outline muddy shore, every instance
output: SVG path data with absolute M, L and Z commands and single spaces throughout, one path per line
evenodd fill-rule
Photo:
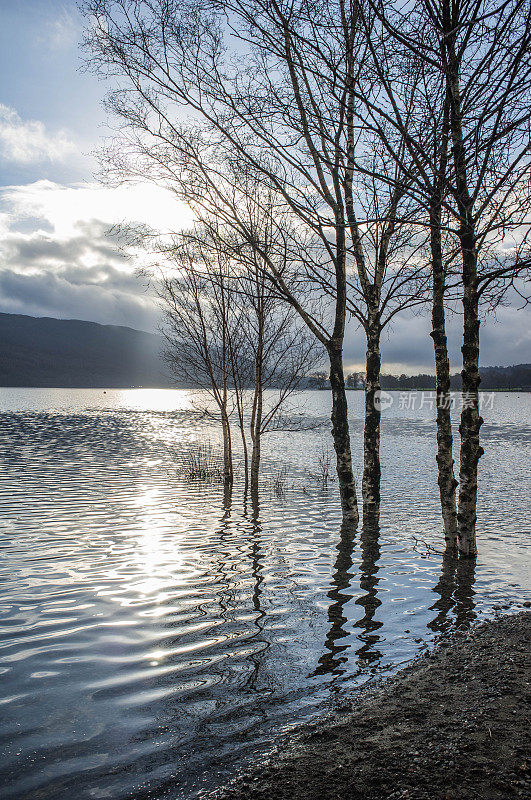
M 530 695 L 531 613 L 523 612 L 482 624 L 467 632 L 457 632 L 453 637 L 375 689 L 360 695 L 345 714 L 300 728 L 296 734 L 281 739 L 272 755 L 241 776 L 230 786 L 207 795 L 212 800 L 438 800 L 502 800 L 531 797 Z

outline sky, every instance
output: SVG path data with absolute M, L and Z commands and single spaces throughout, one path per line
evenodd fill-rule
M 99 183 L 96 153 L 110 130 L 102 102 L 108 86 L 82 69 L 79 44 L 83 25 L 74 0 L 0 0 L 0 312 L 94 321 L 156 332 L 160 326 L 160 312 L 146 282 L 137 276 L 138 261 L 125 257 L 111 228 L 122 222 L 143 222 L 158 228 L 176 230 L 190 224 L 191 213 L 165 190 L 150 184 L 112 188 Z M 481 333 L 482 365 L 506 365 L 531 361 L 531 311 L 509 306 L 483 321 Z M 433 372 L 433 352 L 428 314 L 397 319 L 382 341 L 383 371 L 399 373 Z M 363 334 L 351 324 L 346 334 L 345 359 L 347 369 L 360 369 L 364 358 Z M 449 320 L 449 345 L 453 371 L 460 368 L 460 318 L 457 314 Z

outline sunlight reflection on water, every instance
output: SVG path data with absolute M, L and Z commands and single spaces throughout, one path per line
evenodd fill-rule
M 3 759 L 0 775 L 6 798 L 127 798 L 192 797 L 202 787 L 215 785 L 244 757 L 275 732 L 344 698 L 344 692 L 408 660 L 445 631 L 491 613 L 494 606 L 525 601 L 529 587 L 526 552 L 529 475 L 529 395 L 499 395 L 485 414 L 478 562 L 475 569 L 445 563 L 426 546 L 441 547 L 435 468 L 433 412 L 401 408 L 398 397 L 383 419 L 383 510 L 380 535 L 361 529 L 354 537 L 340 526 L 335 486 L 324 491 L 312 476 L 318 451 L 329 439 L 328 393 L 306 393 L 306 416 L 320 425 L 311 431 L 271 434 L 265 442 L 264 481 L 259 511 L 244 503 L 239 482 L 230 494 L 217 484 L 186 482 L 179 471 L 179 456 L 197 441 L 219 442 L 219 433 L 199 411 L 190 392 L 166 390 L 5 390 L 0 391 L 2 473 L 0 477 L 0 657 Z M 361 471 L 362 396 L 350 392 L 352 438 L 358 476 Z M 288 467 L 284 497 L 275 493 L 271 479 L 280 464 Z

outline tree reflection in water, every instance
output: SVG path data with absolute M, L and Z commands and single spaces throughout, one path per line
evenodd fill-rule
M 317 668 L 312 675 L 321 675 L 325 674 L 342 675 L 346 670 L 340 666 L 348 661 L 348 656 L 345 652 L 349 647 L 349 643 L 342 643 L 341 640 L 349 636 L 345 628 L 347 618 L 344 613 L 344 606 L 354 596 L 349 590 L 353 573 L 353 553 L 357 528 L 350 521 L 343 521 L 340 530 L 340 539 L 336 548 L 338 552 L 332 577 L 332 587 L 327 595 L 332 601 L 328 611 L 329 628 L 325 642 L 326 652 L 320 657 Z
M 476 617 L 474 597 L 475 570 L 476 564 L 474 559 L 461 558 L 457 559 L 445 555 L 443 558 L 441 572 L 439 580 L 433 591 L 441 597 L 431 606 L 431 610 L 437 610 L 435 618 L 428 624 L 428 628 L 436 633 L 446 633 L 455 627 L 460 628 L 468 628 Z
M 326 652 L 319 658 L 319 665 L 313 674 L 318 675 L 331 674 L 337 676 L 346 673 L 347 651 L 351 645 L 346 640 L 349 634 L 345 627 L 349 619 L 345 614 L 345 606 L 354 596 L 354 592 L 350 589 L 353 576 L 353 555 L 356 533 L 356 528 L 344 521 L 340 530 L 340 539 L 337 549 L 338 553 L 332 578 L 332 587 L 327 595 L 332 601 L 328 611 L 329 630 L 325 642 Z M 363 608 L 365 613 L 361 619 L 354 623 L 354 627 L 363 629 L 358 636 L 364 645 L 356 651 L 362 668 L 379 660 L 382 654 L 375 646 L 380 637 L 374 633 L 383 623 L 374 619 L 375 611 L 382 603 L 377 597 L 378 573 L 378 563 L 380 556 L 378 519 L 374 517 L 364 518 L 360 539 L 361 556 L 360 571 L 360 587 L 363 593 L 355 602 Z
M 220 546 L 219 553 L 216 563 L 215 573 L 218 580 L 219 588 L 217 594 L 221 617 L 226 624 L 230 623 L 230 612 L 231 608 L 234 604 L 234 592 L 230 575 L 231 569 L 231 549 L 226 543 L 230 534 L 232 506 L 232 484 L 228 482 L 224 483 L 222 510 L 222 514 L 219 527 L 216 533 L 219 539 Z
M 347 672 L 348 652 L 352 645 L 349 635 L 349 619 L 344 607 L 356 594 L 351 587 L 354 571 L 353 555 L 356 541 L 356 531 L 350 524 L 342 523 L 332 579 L 332 586 L 327 596 L 332 602 L 328 609 L 328 632 L 324 643 L 325 651 L 319 660 L 314 676 L 330 674 L 337 677 Z M 383 604 L 378 596 L 380 549 L 380 532 L 378 518 L 366 516 L 359 538 L 361 557 L 359 572 L 359 585 L 362 593 L 355 601 L 356 605 L 361 606 L 364 612 L 360 619 L 352 623 L 353 627 L 359 629 L 358 638 L 363 644 L 355 651 L 358 669 L 376 668 L 383 655 L 377 645 L 381 638 L 377 632 L 384 624 L 376 616 L 377 609 Z M 446 633 L 452 629 L 469 627 L 477 616 L 474 599 L 475 561 L 470 559 L 456 559 L 444 556 L 439 580 L 433 590 L 440 597 L 430 608 L 438 613 L 427 625 L 428 629 L 439 634 Z
M 361 619 L 354 623 L 354 627 L 362 629 L 358 637 L 364 644 L 356 651 L 359 661 L 360 667 L 365 667 L 379 661 L 383 653 L 375 646 L 380 640 L 380 636 L 375 632 L 382 627 L 383 623 L 375 618 L 376 609 L 382 604 L 377 591 L 379 580 L 378 576 L 379 567 L 378 563 L 381 555 L 379 539 L 380 533 L 378 516 L 364 516 L 362 531 L 360 537 L 361 554 L 362 558 L 360 566 L 360 587 L 363 593 L 355 602 L 363 608 L 365 613 Z
M 269 643 L 263 636 L 266 615 L 261 605 L 262 585 L 264 579 L 262 575 L 263 567 L 263 554 L 261 542 L 261 535 L 262 529 L 260 518 L 259 496 L 257 490 L 251 492 L 251 520 L 250 545 L 252 588 L 252 602 L 256 616 L 253 623 L 256 628 L 256 632 L 249 636 L 248 641 L 261 643 L 261 648 L 256 652 L 249 654 L 248 659 L 252 666 L 251 671 L 244 683 L 243 689 L 252 690 L 256 689 L 261 664 L 263 659 L 263 655 L 269 647 Z M 246 504 L 244 507 L 246 512 Z

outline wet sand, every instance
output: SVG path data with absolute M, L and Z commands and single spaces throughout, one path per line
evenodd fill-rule
M 211 800 L 416 800 L 500 800 L 531 797 L 530 697 L 531 613 L 524 612 L 481 624 L 467 632 L 460 632 L 377 687 L 354 698 L 349 711 L 305 727 L 279 741 L 273 754 L 224 788 L 208 795 Z

